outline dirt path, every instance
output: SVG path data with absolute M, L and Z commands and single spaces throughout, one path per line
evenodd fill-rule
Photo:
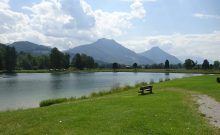
M 199 110 L 202 114 L 206 114 L 205 115 L 209 120 L 211 124 L 219 128 L 220 128 L 220 102 L 218 102 L 214 99 L 206 95 L 194 95 L 195 98 L 197 103 L 199 104 Z

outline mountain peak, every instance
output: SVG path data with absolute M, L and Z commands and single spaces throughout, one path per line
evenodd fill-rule
M 95 60 L 100 61 L 107 63 L 112 63 L 117 62 L 121 64 L 128 64 L 130 65 L 134 63 L 143 64 L 151 64 L 154 62 L 150 60 L 149 59 L 142 56 L 140 56 L 134 52 L 126 48 L 120 44 L 115 41 L 116 40 L 110 39 L 102 38 L 93 43 L 85 45 L 82 45 L 69 50 L 68 52 L 71 54 L 82 53 L 89 55 L 87 56 L 92 56 Z
M 102 38 L 100 39 L 99 39 L 95 42 L 114 42 L 116 41 L 112 39 Z
M 152 47 L 150 50 L 157 50 L 164 51 L 162 49 L 157 46 Z
M 164 60 L 169 60 L 171 64 L 177 64 L 182 62 L 177 58 L 175 56 L 171 55 L 158 47 L 159 46 L 154 46 L 156 47 L 153 47 L 149 50 L 142 53 L 141 54 L 141 55 L 151 59 L 157 63 L 163 63 L 166 61 Z
M 16 41 L 11 44 L 16 43 L 27 43 L 34 44 L 34 43 L 27 41 Z

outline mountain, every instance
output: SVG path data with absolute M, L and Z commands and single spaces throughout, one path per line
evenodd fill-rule
M 143 56 L 144 56 L 154 61 L 158 64 L 160 63 L 164 63 L 166 61 L 164 60 L 169 60 L 170 64 L 175 64 L 182 63 L 179 59 L 174 56 L 169 54 L 158 47 L 154 47 L 149 50 L 139 54 Z
M 82 53 L 86 54 L 87 55 L 92 56 L 95 60 L 104 62 L 108 63 L 112 63 L 116 62 L 122 64 L 128 64 L 130 65 L 136 62 L 136 63 L 141 64 L 152 64 L 153 62 L 153 61 L 145 57 L 141 56 L 130 50 L 124 47 L 115 41 L 113 40 L 102 38 L 104 39 L 100 39 L 95 42 L 94 43 L 80 46 L 67 50 L 66 52 L 71 54 Z
M 36 44 L 26 41 L 18 41 L 20 42 L 15 42 L 9 45 L 10 46 L 16 47 L 15 48 L 17 52 L 22 52 L 20 51 L 24 52 L 29 53 L 36 55 L 49 54 L 51 49 L 50 47 L 45 46 Z

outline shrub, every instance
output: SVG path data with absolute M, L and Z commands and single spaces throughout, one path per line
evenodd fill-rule
M 164 81 L 161 77 L 159 80 L 159 82 L 163 82 Z
M 154 80 L 152 78 L 150 81 L 150 84 L 154 84 Z
M 170 78 L 166 78 L 165 81 L 170 81 Z

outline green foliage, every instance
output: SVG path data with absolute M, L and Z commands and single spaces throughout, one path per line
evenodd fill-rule
M 63 59 L 63 64 L 65 65 L 63 65 L 65 69 L 68 69 L 70 66 L 70 55 L 66 53 L 65 52 Z
M 1 50 L 0 52 L 0 70 L 4 69 L 3 68 L 3 56 Z
M 137 69 L 138 68 L 138 64 L 136 63 L 134 63 L 133 66 L 134 69 Z
M 219 69 L 220 67 L 220 62 L 218 61 L 214 61 L 214 65 L 213 65 L 215 69 Z
M 67 98 L 56 98 L 58 99 L 54 99 L 44 100 L 40 102 L 40 107 L 50 106 L 51 105 L 60 103 L 68 101 L 67 100 Z
M 202 65 L 202 68 L 205 69 L 209 69 L 210 66 L 208 61 L 209 60 L 205 59 Z
M 169 60 L 166 60 L 165 63 L 165 69 L 169 69 L 170 67 Z
M 69 54 L 65 54 L 61 52 L 56 48 L 54 48 L 51 50 L 50 57 L 50 67 L 53 69 L 61 69 L 65 68 L 63 69 L 69 68 L 70 64 L 70 56 Z
M 62 64 L 63 57 L 63 53 L 58 50 L 57 48 L 53 48 L 51 51 L 50 58 L 51 68 L 56 69 L 61 69 L 63 65 Z
M 196 65 L 194 61 L 190 59 L 186 59 L 184 65 L 186 69 L 194 69 L 192 68 Z
M 11 72 L 15 69 L 16 65 L 16 52 L 14 47 L 12 47 L 6 46 L 5 51 L 4 60 L 5 58 L 5 67 L 7 71 L 7 72 Z
M 85 68 L 91 69 L 96 67 L 97 64 L 95 63 L 94 59 L 90 56 L 84 55 L 86 54 L 81 54 L 81 56 L 78 52 L 73 58 L 71 64 L 78 69 L 83 70 Z
M 47 57 L 47 55 L 33 56 L 30 54 L 21 52 L 18 54 L 17 61 L 17 69 L 30 70 L 45 69 L 49 69 L 50 65 L 49 61 L 50 62 L 48 55 Z
M 113 70 L 115 71 L 117 71 L 115 70 L 119 68 L 119 64 L 117 63 L 113 63 L 112 66 Z

